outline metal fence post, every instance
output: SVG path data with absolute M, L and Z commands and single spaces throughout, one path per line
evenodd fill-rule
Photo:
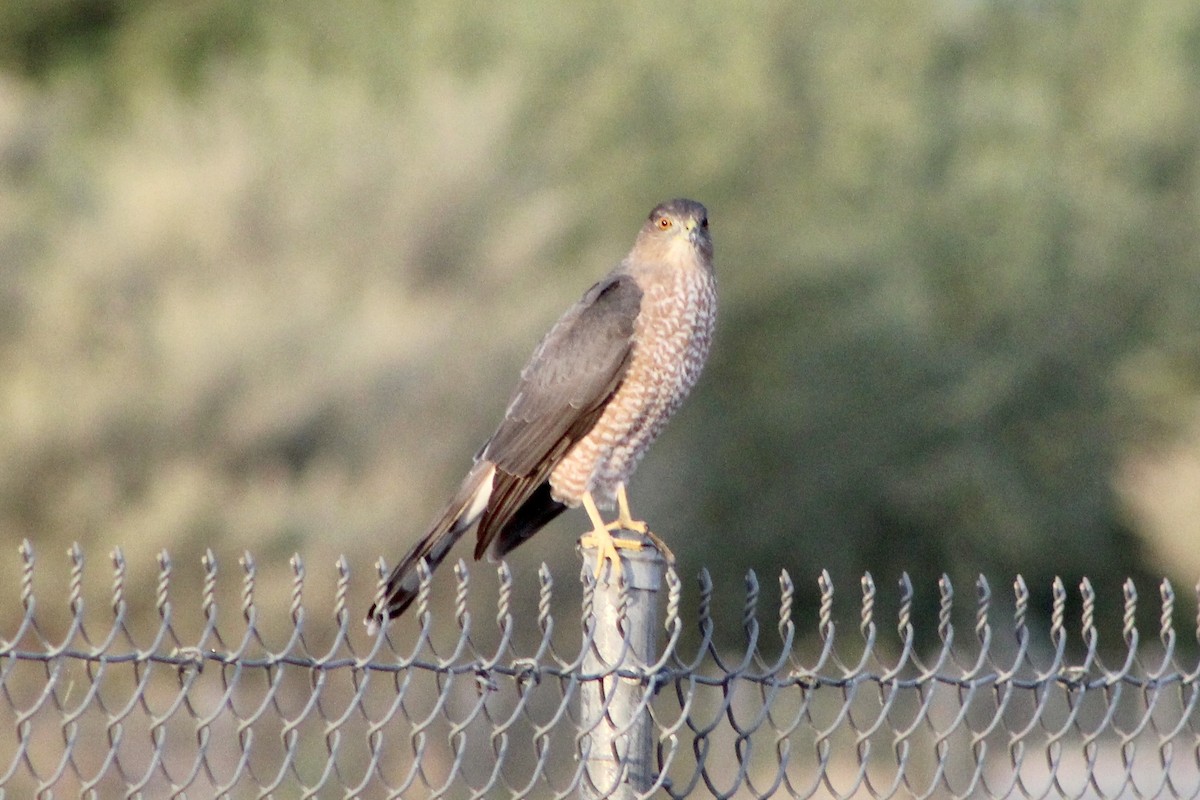
M 653 732 L 646 695 L 653 688 L 638 678 L 617 676 L 617 670 L 642 671 L 657 660 L 658 596 L 667 562 L 650 540 L 628 530 L 615 533 L 621 538 L 641 538 L 646 545 L 640 550 L 620 549 L 624 593 L 618 581 L 611 581 L 611 566 L 605 566 L 589 602 L 588 591 L 584 592 L 584 637 L 592 636 L 581 666 L 585 674 L 605 676 L 580 684 L 582 742 L 590 746 L 579 790 L 580 797 L 589 800 L 596 798 L 633 798 L 647 791 L 656 781 Z M 595 573 L 597 549 L 583 548 L 584 576 L 589 577 Z

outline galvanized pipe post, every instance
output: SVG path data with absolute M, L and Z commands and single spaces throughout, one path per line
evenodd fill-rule
M 624 539 L 640 539 L 645 543 L 640 550 L 620 549 L 621 581 L 611 580 L 612 564 L 605 565 L 592 593 L 590 614 L 588 607 L 588 592 L 584 593 L 584 644 L 591 638 L 581 666 L 584 674 L 604 676 L 583 682 L 580 688 L 582 741 L 590 747 L 579 789 L 581 799 L 611 798 L 621 800 L 637 797 L 652 788 L 656 778 L 653 730 L 646 696 L 654 687 L 644 680 L 646 668 L 657 660 L 658 600 L 667 562 L 649 539 L 633 531 L 616 531 L 613 536 Z M 594 547 L 582 548 L 585 580 L 595 574 L 597 551 Z M 618 671 L 637 673 L 641 676 L 619 675 Z

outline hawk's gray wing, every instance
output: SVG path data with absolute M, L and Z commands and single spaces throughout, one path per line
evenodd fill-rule
M 477 457 L 497 465 L 492 494 L 478 527 L 476 553 L 478 559 L 571 448 L 592 429 L 626 374 L 631 354 L 635 324 L 641 305 L 642 291 L 629 275 L 611 275 L 590 288 L 559 320 L 539 344 L 524 371 L 501 424 Z M 497 545 L 504 553 L 521 541 L 505 542 L 503 535 Z

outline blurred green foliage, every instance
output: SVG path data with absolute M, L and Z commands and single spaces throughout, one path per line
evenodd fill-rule
M 886 589 L 908 569 L 928 612 L 942 572 L 964 593 L 983 570 L 1000 596 L 1016 571 L 1045 599 L 1052 576 L 1091 576 L 1114 614 L 1126 574 L 1150 597 L 1157 565 L 1113 485 L 1121 459 L 1173 434 L 1193 416 L 1200 374 L 1200 161 L 1200 9 L 1186 0 L 1126 0 L 1099 8 L 1064 2 L 764 2 L 742 7 L 417 3 L 60 2 L 0 6 L 0 461 L 0 531 L 56 553 L 73 539 L 96 551 L 122 544 L 133 570 L 153 571 L 152 553 L 166 547 L 188 564 L 210 547 L 228 564 L 246 547 L 278 575 L 294 550 L 324 565 L 340 550 L 364 567 L 380 551 L 393 560 L 450 491 L 502 410 L 520 364 L 554 316 L 625 251 L 644 213 L 662 198 L 693 195 L 711 208 L 723 299 L 718 346 L 697 394 L 653 452 L 630 491 L 636 507 L 675 548 L 686 574 L 709 565 L 737 620 L 740 574 L 788 567 L 811 603 L 822 566 L 851 594 L 865 569 Z M 569 516 L 513 562 L 530 576 L 538 559 L 569 567 L 577 519 Z M 365 608 L 372 576 L 358 570 L 359 599 Z

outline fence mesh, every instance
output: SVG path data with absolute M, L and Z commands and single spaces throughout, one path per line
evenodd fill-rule
M 21 549 L 21 581 L 9 603 L 16 628 L 0 641 L 0 784 L 6 797 L 558 797 L 619 795 L 629 787 L 595 786 L 587 768 L 594 729 L 619 717 L 606 705 L 595 719 L 581 711 L 580 694 L 604 679 L 634 689 L 632 712 L 650 715 L 650 794 L 674 797 L 918 798 L 1189 797 L 1200 795 L 1200 736 L 1197 732 L 1197 665 L 1184 663 L 1176 642 L 1175 593 L 1167 580 L 1158 587 L 1156 628 L 1144 643 L 1135 622 L 1138 597 L 1133 583 L 1125 583 L 1118 659 L 1101 657 L 1094 588 L 1085 579 L 1076 593 L 1055 582 L 1048 628 L 1031 624 L 1030 592 L 1020 578 L 996 599 L 982 576 L 965 601 L 943 579 L 933 646 L 917 648 L 911 585 L 901 580 L 897 616 L 881 620 L 870 575 L 863 578 L 856 618 L 835 621 L 832 584 L 822 574 L 820 612 L 798 628 L 792 612 L 794 587 L 786 571 L 779 576 L 778 602 L 759 609 L 760 586 L 751 574 L 741 617 L 742 649 L 719 648 L 714 635 L 712 586 L 702 578 L 695 618 L 684 620 L 678 577 L 666 571 L 654 663 L 629 658 L 600 672 L 584 669 L 597 629 L 589 617 L 596 587 L 585 570 L 581 613 L 553 612 L 554 581 L 543 566 L 537 586 L 517 587 L 503 564 L 486 618 L 472 611 L 469 572 L 459 563 L 449 604 L 430 603 L 428 582 L 405 623 L 368 638 L 348 602 L 349 568 L 339 560 L 333 596 L 319 601 L 319 614 L 302 601 L 306 569 L 293 557 L 289 593 L 265 603 L 249 555 L 241 560 L 233 621 L 219 609 L 218 570 L 211 553 L 203 559 L 202 583 L 195 601 L 172 600 L 173 565 L 164 553 L 154 587 L 128 587 L 124 558 L 113 553 L 111 593 L 85 602 L 82 551 L 71 550 L 64 623 L 49 624 L 34 588 L 33 553 L 27 542 Z M 516 601 L 524 588 L 537 605 Z M 1079 617 L 1068 625 L 1068 598 Z

